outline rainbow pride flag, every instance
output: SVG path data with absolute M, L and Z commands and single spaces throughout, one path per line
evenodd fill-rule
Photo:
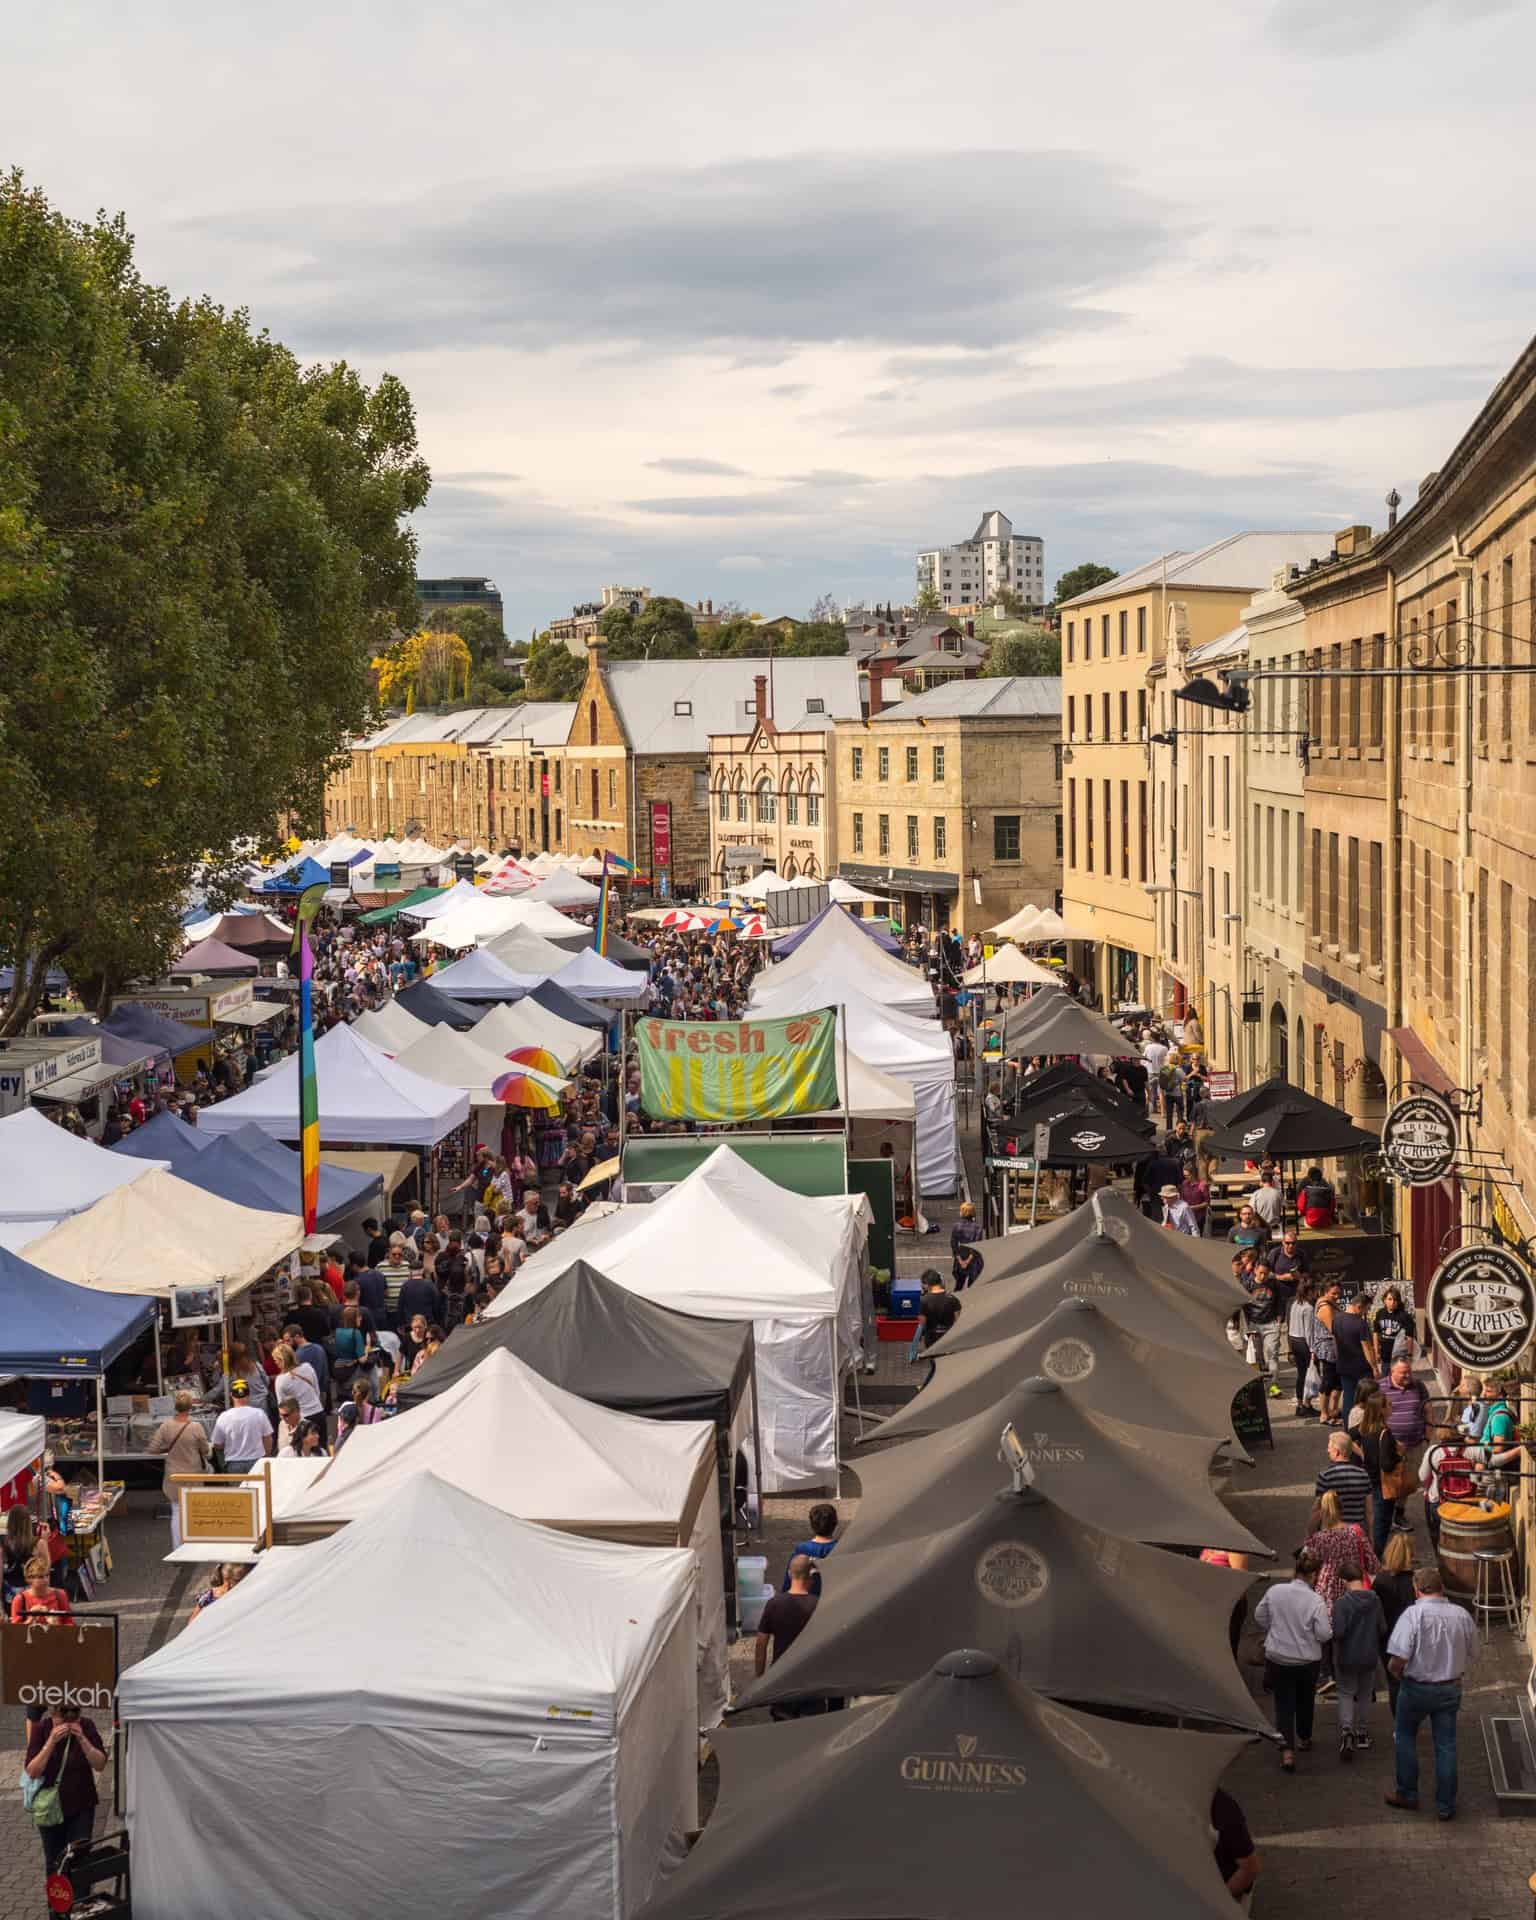
M 630 862 L 605 849 L 603 855 L 603 870 L 600 885 L 600 896 L 596 920 L 595 951 L 601 956 L 605 955 L 609 933 L 610 917 L 610 900 L 609 877 L 610 871 L 628 873 L 634 871 Z
M 301 922 L 298 929 L 300 964 L 299 1107 L 303 1222 L 306 1235 L 316 1232 L 319 1181 L 320 1133 L 314 1039 L 312 989 L 313 959 L 306 926 Z

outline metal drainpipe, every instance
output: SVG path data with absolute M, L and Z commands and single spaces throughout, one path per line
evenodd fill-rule
M 1383 944 L 1385 964 L 1383 985 L 1388 1026 L 1399 1027 L 1404 1024 L 1403 962 L 1401 948 L 1403 912 L 1403 860 L 1402 681 L 1394 677 L 1384 682 L 1383 714 L 1386 802 L 1384 861 L 1385 877 Z M 1383 665 L 1401 669 L 1402 647 L 1398 631 L 1395 570 L 1388 568 L 1385 574 L 1385 611 L 1382 629 L 1391 652 L 1384 652 Z
M 1474 1086 L 1473 983 L 1476 965 L 1472 946 L 1475 934 L 1474 887 L 1470 823 L 1471 806 L 1474 676 L 1464 673 L 1459 685 L 1457 811 L 1458 912 L 1461 959 L 1459 990 L 1458 1076 L 1461 1087 Z M 1454 536 L 1454 568 L 1460 580 L 1460 614 L 1463 637 L 1472 636 L 1473 561 L 1461 552 L 1460 533 Z

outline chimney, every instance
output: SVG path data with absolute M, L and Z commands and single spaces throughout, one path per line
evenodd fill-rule
M 1432 487 L 1439 477 L 1438 470 L 1433 470 L 1420 481 L 1418 488 L 1418 497 L 1422 498 L 1425 493 Z
M 1364 553 L 1371 545 L 1372 529 L 1368 526 L 1355 524 L 1344 529 L 1336 536 L 1335 547 L 1339 557 L 1344 558 Z
M 868 714 L 872 718 L 884 709 L 884 683 L 894 664 L 891 660 L 871 658 L 868 666 L 869 698 Z
M 712 597 L 706 601 L 706 612 L 709 616 L 713 617 L 713 604 Z
M 588 637 L 586 642 L 589 664 L 594 664 L 600 672 L 605 672 L 608 664 L 608 647 L 606 639 L 600 630 Z
M 885 633 L 885 623 L 882 621 L 877 624 L 876 631 L 878 637 L 883 637 Z
M 763 674 L 754 676 L 756 718 L 759 725 L 763 724 L 768 718 L 767 676 Z
M 899 624 L 899 638 L 906 639 L 908 631 L 907 623 L 904 621 Z

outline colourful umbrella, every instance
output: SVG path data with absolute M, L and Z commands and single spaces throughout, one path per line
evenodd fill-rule
M 732 923 L 741 937 L 754 938 L 761 938 L 766 936 L 770 930 L 763 915 L 746 915 L 737 917 Z
M 521 1070 L 500 1076 L 492 1082 L 491 1091 L 494 1098 L 506 1105 L 547 1112 L 559 1111 L 560 1104 L 558 1094 L 539 1076 L 530 1071 Z
M 533 1044 L 512 1049 L 505 1056 L 508 1060 L 557 1080 L 564 1078 L 564 1072 L 561 1062 L 547 1049 Z

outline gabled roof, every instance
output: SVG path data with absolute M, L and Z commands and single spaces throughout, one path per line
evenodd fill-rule
M 1190 650 L 1186 663 L 1191 667 L 1245 655 L 1248 647 L 1248 630 L 1245 623 L 1238 626 Z
M 610 695 L 633 751 L 640 754 L 707 753 L 710 735 L 744 732 L 753 724 L 745 709 L 753 701 L 755 676 L 769 671 L 769 663 L 754 658 L 723 660 L 629 661 L 611 663 L 605 671 Z M 857 718 L 861 711 L 856 665 L 847 657 L 778 658 L 771 663 L 772 695 L 776 711 L 804 714 L 811 699 L 820 699 L 831 718 Z
M 1010 717 L 1055 718 L 1062 712 L 1061 678 L 1054 676 L 1011 676 L 950 681 L 904 700 L 871 716 L 871 723 L 921 718 L 980 717 L 1001 718 Z
M 503 740 L 525 738 L 547 744 L 564 743 L 575 711 L 575 702 L 530 702 L 511 706 L 472 708 L 446 714 L 416 713 L 400 717 L 375 733 L 354 739 L 352 746 L 371 749 L 388 745 L 419 744 L 459 744 L 484 746 Z
M 1276 569 L 1292 564 L 1303 565 L 1332 551 L 1335 535 L 1328 531 L 1236 533 L 1195 551 L 1173 550 L 1061 604 L 1068 610 L 1163 585 L 1165 563 L 1168 589 L 1188 590 L 1198 588 L 1234 591 L 1252 591 L 1269 584 Z

